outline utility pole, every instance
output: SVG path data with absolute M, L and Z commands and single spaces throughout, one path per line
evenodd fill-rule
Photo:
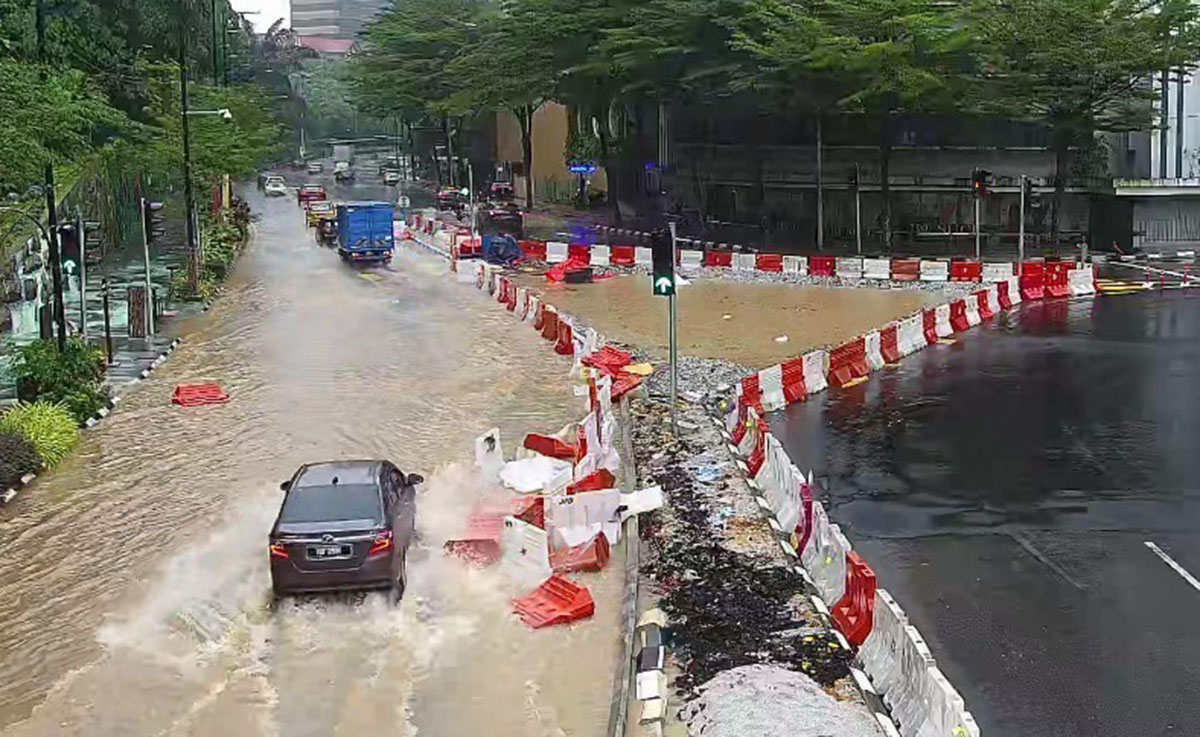
M 1159 173 L 1160 178 L 1167 179 L 1168 147 L 1167 135 L 1169 128 L 1169 80 L 1168 73 L 1165 69 L 1161 75 L 1161 106 L 1160 110 Z
M 678 371 L 677 348 L 678 338 L 677 315 L 677 289 L 673 283 L 669 299 L 669 350 L 670 372 L 670 415 L 673 434 L 678 437 L 677 408 L 678 384 Z M 677 223 L 672 220 L 669 224 L 671 243 L 670 249 L 672 270 L 678 259 L 677 232 Z
M 862 232 L 861 209 L 861 175 L 859 163 L 855 162 L 854 167 L 854 186 L 855 208 L 855 224 L 856 250 L 858 255 L 862 255 Z
M 1027 190 L 1029 182 L 1028 177 L 1023 173 L 1020 178 L 1019 225 L 1018 256 L 1018 263 L 1024 263 L 1025 230 L 1025 217 L 1027 194 Z
M 47 161 L 44 168 L 45 192 L 47 207 L 48 233 L 47 233 L 53 289 L 53 308 L 56 327 L 57 346 L 60 351 L 64 351 L 66 337 L 65 314 L 59 244 L 54 175 L 52 162 Z M 37 0 L 35 11 L 35 23 L 39 57 L 42 65 L 41 76 L 44 81 L 49 62 L 45 36 L 46 26 L 44 0 Z
M 1182 67 L 1177 70 L 1176 101 L 1176 124 L 1175 147 L 1175 178 L 1183 178 L 1184 126 L 1184 81 L 1185 71 Z
M 183 146 L 183 165 L 186 223 L 186 243 L 188 251 L 188 287 L 192 294 L 198 293 L 200 277 L 200 258 L 193 219 L 194 201 L 191 167 L 188 104 L 188 95 L 186 29 L 186 5 L 184 0 L 179 0 L 178 5 L 179 16 L 178 23 L 178 56 L 180 85 L 181 115 Z
M 217 13 L 217 4 L 216 0 L 210 0 L 210 16 L 212 35 L 211 47 L 212 71 L 212 77 L 214 86 L 219 86 L 220 82 L 219 65 L 219 53 Z
M 816 219 L 817 223 L 816 246 L 818 251 L 822 251 L 824 243 L 823 182 L 823 161 L 822 157 L 823 141 L 823 134 L 822 115 L 818 112 L 816 120 Z
M 87 334 L 86 279 L 87 232 L 81 209 L 77 206 L 75 212 L 75 220 L 77 236 L 79 244 L 79 267 L 80 315 L 80 333 L 86 340 Z

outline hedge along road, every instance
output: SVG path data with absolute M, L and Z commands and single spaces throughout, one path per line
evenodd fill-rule
M 1200 689 L 1196 679 L 1200 648 L 1194 626 L 1200 615 L 1200 592 L 1184 573 L 1200 574 L 1197 438 L 1200 434 L 1200 299 L 1190 291 L 1032 304 L 965 334 L 955 345 L 930 347 L 848 391 L 836 391 L 772 417 L 772 425 L 796 462 L 811 464 L 829 489 L 830 517 L 840 524 L 923 634 L 946 675 L 962 694 L 986 735 L 1009 737 L 1111 737 L 1193 733 L 1200 720 Z
M 566 383 L 567 361 L 472 288 L 449 280 L 443 260 L 402 247 L 389 269 L 358 272 L 307 234 L 294 198 L 263 199 L 251 191 L 251 205 L 260 216 L 256 242 L 243 256 L 224 297 L 190 326 L 186 341 L 159 371 L 125 397 L 116 413 L 87 434 L 75 456 L 0 513 L 0 735 L 272 735 L 409 734 L 600 735 L 604 731 L 618 642 L 619 574 L 590 578 L 597 617 L 577 627 L 530 632 L 508 612 L 508 593 L 497 571 L 470 571 L 436 553 L 410 557 L 409 590 L 398 610 L 386 605 L 384 594 L 305 598 L 270 607 L 266 535 L 282 496 L 277 486 L 303 462 L 338 457 L 387 457 L 429 479 L 420 493 L 418 520 L 425 544 L 433 548 L 464 515 L 476 488 L 467 466 L 474 436 L 497 424 L 510 451 L 526 430 L 554 431 L 583 412 Z M 226 405 L 188 410 L 169 405 L 175 383 L 218 380 L 233 398 Z M 381 196 L 357 189 L 339 196 Z

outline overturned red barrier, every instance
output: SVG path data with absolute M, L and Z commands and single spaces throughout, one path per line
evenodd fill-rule
M 1044 298 L 1044 265 L 1042 261 L 1026 261 L 1021 264 L 1021 273 L 1019 281 L 1021 294 L 1024 300 L 1039 300 Z
M 920 260 L 914 258 L 910 259 L 891 259 L 891 278 L 895 281 L 918 281 L 920 274 Z
M 961 332 L 966 330 L 970 327 L 966 314 L 966 305 L 964 299 L 958 299 L 950 303 L 950 322 L 952 327 L 955 332 Z
M 514 499 L 512 503 L 512 516 L 538 528 L 545 529 L 545 515 L 544 496 L 540 495 L 531 496 Z
M 871 631 L 876 591 L 876 577 L 873 571 L 856 552 L 850 551 L 846 556 L 846 569 L 845 592 L 841 600 L 832 608 L 830 613 L 835 625 L 853 646 L 861 646 L 866 640 Z
M 513 601 L 513 609 L 523 622 L 534 629 L 554 625 L 567 623 L 592 616 L 594 612 L 594 602 L 588 589 L 581 587 L 558 575 L 553 575 L 531 593 Z
M 521 240 L 520 247 L 525 258 L 532 260 L 546 261 L 546 243 L 542 241 L 530 240 Z
M 982 261 L 971 259 L 955 259 L 951 261 L 950 270 L 950 281 L 961 282 L 979 282 L 982 278 Z
M 522 447 L 548 457 L 571 461 L 575 460 L 577 456 L 577 450 L 576 446 L 568 444 L 554 437 L 533 433 L 528 433 L 523 440 Z
M 808 259 L 808 272 L 810 276 L 823 276 L 830 277 L 834 276 L 836 264 L 836 258 L 832 256 L 810 256 Z
M 829 364 L 828 383 L 839 387 L 844 386 L 855 379 L 865 377 L 869 372 L 865 355 L 865 339 L 859 337 L 832 350 L 829 354 Z
M 759 375 L 756 373 L 741 379 L 742 401 L 759 413 L 763 412 L 761 401 L 761 389 L 759 381 Z
M 923 322 L 923 330 L 926 342 L 929 346 L 938 342 L 938 337 L 936 327 L 936 312 L 935 308 L 927 308 L 922 312 Z
M 566 281 L 568 273 L 583 270 L 590 267 L 590 261 L 587 257 L 581 258 L 571 255 L 568 260 L 555 265 L 549 268 L 544 274 L 545 278 L 550 282 L 555 283 Z
M 225 403 L 230 398 L 216 383 L 206 383 L 191 385 L 179 385 L 175 387 L 172 397 L 172 403 L 185 407 L 201 406 Z
M 632 266 L 635 264 L 636 254 L 634 246 L 626 245 L 612 245 L 610 251 L 610 264 L 614 266 Z
M 615 477 L 612 472 L 607 469 L 601 468 L 568 485 L 566 491 L 567 496 L 588 491 L 593 491 L 610 489 L 614 488 L 616 481 Z
M 561 355 L 574 355 L 574 348 L 572 330 L 571 325 L 564 320 L 559 320 L 557 337 L 554 349 L 555 352 Z
M 803 370 L 803 358 L 797 358 L 786 361 L 781 364 L 781 371 L 784 396 L 787 404 L 791 404 L 805 399 L 807 395 L 807 390 L 804 379 Z
M 1009 291 L 1009 282 L 1006 281 L 996 282 L 998 303 L 1002 309 L 1010 309 L 1014 306 Z
M 614 375 L 619 372 L 621 368 L 630 364 L 633 359 L 628 352 L 606 345 L 580 360 L 582 364 L 589 367 L 596 368 L 607 375 Z
M 783 268 L 782 259 L 782 254 L 765 254 L 761 253 L 756 255 L 756 269 L 760 271 L 773 272 L 782 272 Z
M 704 254 L 704 265 L 707 267 L 732 267 L 732 252 L 728 251 L 707 250 Z
M 490 565 L 498 561 L 502 555 L 500 537 L 503 524 L 503 516 L 499 514 L 473 513 L 468 519 L 467 528 L 463 535 L 446 541 L 443 548 L 448 554 L 459 558 L 474 566 L 482 567 Z
M 990 319 L 995 314 L 991 307 L 990 303 L 988 290 L 981 290 L 974 293 L 972 297 L 976 300 L 978 307 L 978 311 L 981 319 Z
M 900 360 L 901 356 L 898 345 L 898 326 L 894 323 L 887 326 L 880 331 L 880 354 L 887 363 L 895 363 Z
M 610 545 L 604 533 L 597 533 L 590 541 L 568 549 L 551 552 L 549 556 L 550 566 L 554 573 L 559 574 L 574 572 L 594 572 L 602 570 L 610 559 Z

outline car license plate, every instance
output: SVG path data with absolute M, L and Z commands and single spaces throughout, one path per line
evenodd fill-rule
M 309 548 L 310 557 L 318 559 L 340 557 L 349 553 L 345 546 L 333 545 L 319 545 Z

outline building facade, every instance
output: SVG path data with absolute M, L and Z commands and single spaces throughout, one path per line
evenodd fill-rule
M 302 36 L 320 36 L 347 39 L 356 38 L 366 27 L 388 4 L 388 0 L 291 0 L 291 26 L 294 32 Z

